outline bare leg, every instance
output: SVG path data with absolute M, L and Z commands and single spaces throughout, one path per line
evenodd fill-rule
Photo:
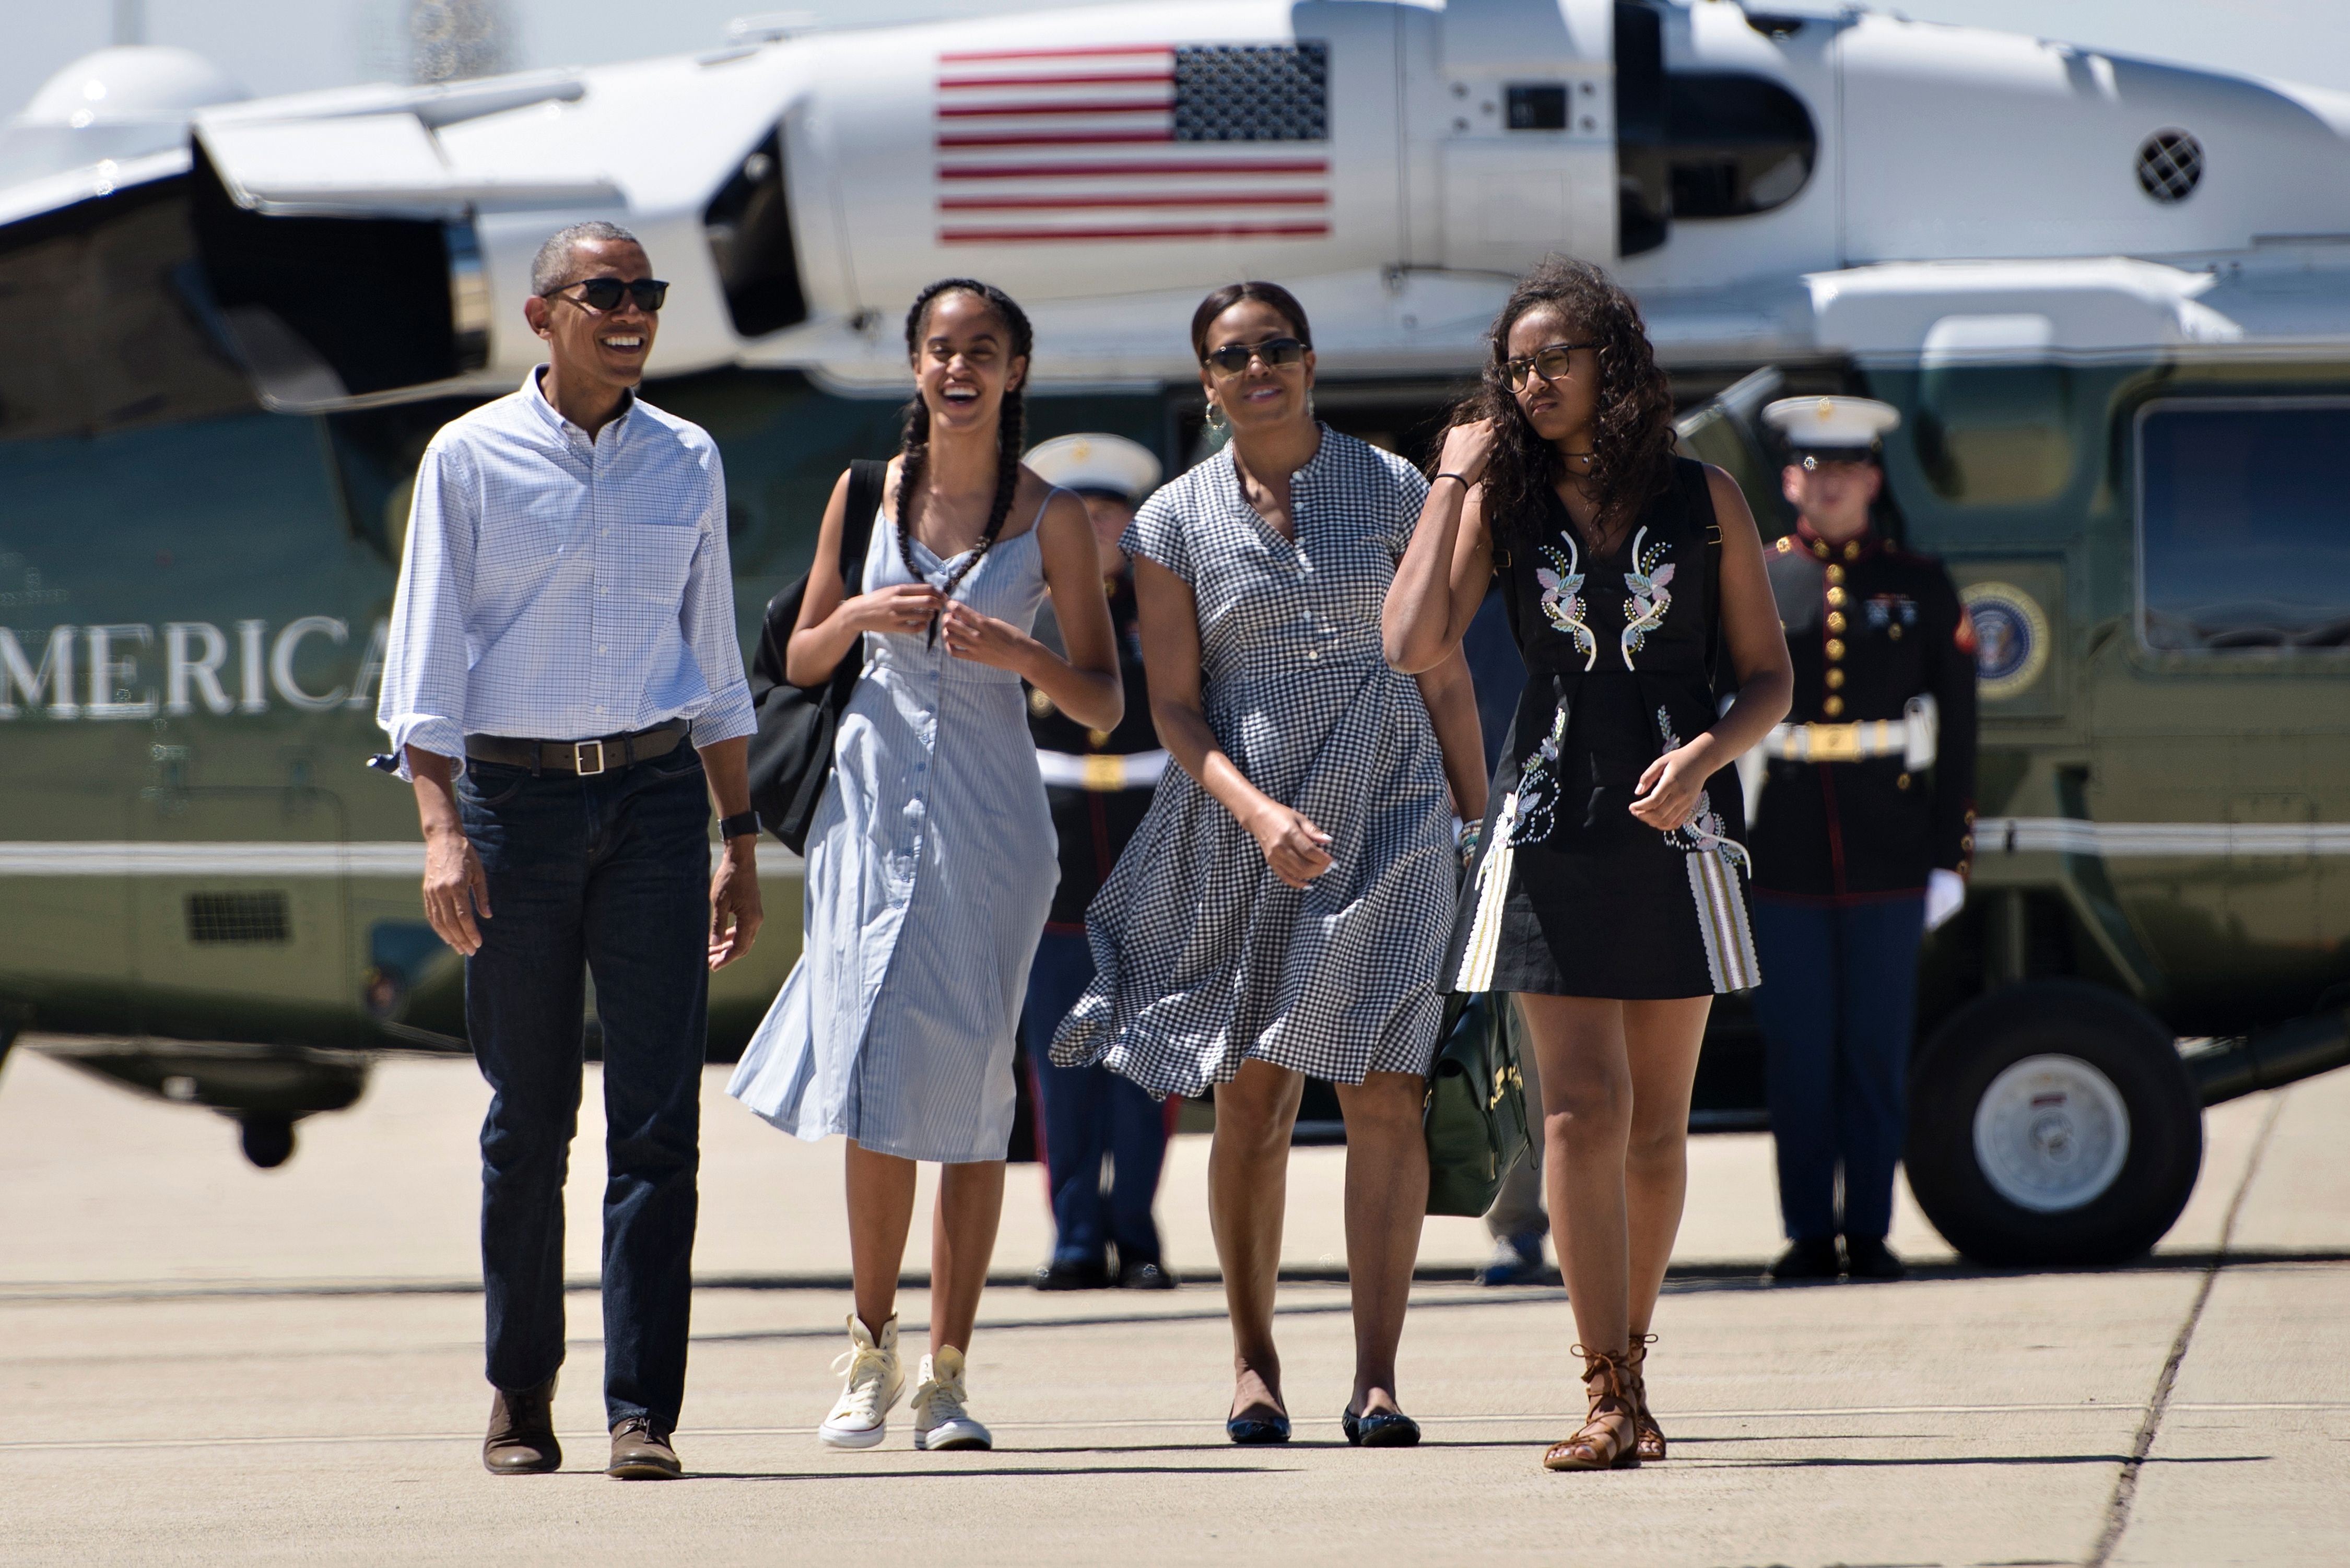
M 1629 1342 L 1630 1265 L 1625 1166 L 1633 1103 L 1624 1031 L 1624 1002 L 1609 1000 L 1523 994 L 1520 999 L 1537 1059 L 1544 1110 L 1544 1172 L 1554 1239 L 1581 1345 L 1591 1352 L 1623 1355 Z
M 1628 1327 L 1635 1338 L 1648 1333 L 1683 1211 L 1687 1184 L 1687 1135 L 1693 1079 L 1712 998 L 1627 1002 L 1622 1004 L 1633 1095 L 1626 1173 L 1630 1272 Z
M 1290 1135 L 1303 1094 L 1303 1075 L 1259 1061 L 1244 1061 L 1234 1079 L 1215 1089 L 1216 1119 L 1208 1179 L 1211 1225 L 1223 1277 L 1233 1335 L 1235 1382 L 1232 1416 L 1262 1417 L 1287 1414 L 1282 1401 L 1279 1359 L 1272 1339 L 1274 1298 L 1285 1209 L 1285 1182 Z
M 895 1295 L 913 1209 L 917 1169 L 914 1161 L 866 1150 L 851 1138 L 847 1145 L 846 1188 L 851 1241 L 854 1301 L 858 1317 L 876 1336 L 895 1312 Z
M 999 1226 L 1005 1175 L 1004 1161 L 944 1164 L 934 1211 L 931 1345 L 932 1353 L 950 1346 L 967 1351 Z
M 1336 1085 L 1347 1129 L 1346 1228 L 1357 1357 L 1354 1390 L 1347 1408 L 1358 1415 L 1396 1409 L 1396 1361 L 1425 1212 L 1429 1179 L 1422 1118 L 1425 1080 L 1418 1075 L 1382 1072 L 1368 1075 L 1361 1085 Z

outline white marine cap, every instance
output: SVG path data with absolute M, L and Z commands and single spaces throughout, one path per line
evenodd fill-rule
M 1159 483 L 1163 472 L 1161 462 L 1149 449 L 1126 437 L 1103 433 L 1078 433 L 1054 438 L 1034 447 L 1023 461 L 1042 478 L 1052 483 L 1078 491 L 1094 491 L 1123 496 L 1138 506 Z
M 1799 458 L 1835 461 L 1866 461 L 1873 455 L 1881 436 L 1898 427 L 1902 418 L 1895 407 L 1874 400 L 1846 396 L 1819 396 L 1778 400 L 1767 405 L 1761 413 L 1763 422 L 1779 432 Z

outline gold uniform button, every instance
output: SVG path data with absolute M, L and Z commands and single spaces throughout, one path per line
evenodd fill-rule
M 1841 688 L 1846 680 L 1846 672 L 1839 669 L 1830 669 L 1825 675 L 1825 684 L 1832 691 Z
M 1851 542 L 1845 545 L 1843 553 L 1846 560 L 1856 560 L 1860 553 L 1860 547 L 1857 542 Z
M 1842 584 L 1845 579 L 1845 569 L 1839 565 L 1831 565 L 1826 569 L 1825 575 L 1826 580 L 1831 586 Z
M 1898 623 L 1888 626 L 1887 632 L 1889 639 L 1898 640 L 1903 636 L 1903 628 Z
M 1832 695 L 1825 699 L 1823 704 L 1823 711 L 1829 718 L 1834 718 L 1841 714 L 1845 705 L 1842 697 Z
M 1846 590 L 1839 587 L 1831 587 L 1826 590 L 1825 602 L 1832 607 L 1840 608 L 1846 601 L 1847 596 Z
M 1096 748 L 1105 745 L 1110 738 L 1108 732 L 1097 729 L 1088 729 L 1087 737 L 1089 744 Z
M 1051 699 L 1042 690 L 1031 690 L 1028 701 L 1032 712 L 1039 717 L 1049 716 L 1054 711 L 1054 705 Z
M 1910 787 L 1911 782 L 1911 775 L 1905 771 L 1897 776 L 1897 788 L 1905 791 Z
M 1825 656 L 1832 660 L 1840 659 L 1844 655 L 1846 649 L 1842 640 L 1832 638 L 1825 643 Z
M 1826 618 L 1827 630 L 1832 634 L 1840 635 L 1846 629 L 1846 618 L 1841 611 L 1831 611 Z

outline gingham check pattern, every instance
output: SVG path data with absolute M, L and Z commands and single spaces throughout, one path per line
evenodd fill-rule
M 534 373 L 518 391 L 463 415 L 437 432 L 422 457 L 390 631 L 379 714 L 406 777 L 407 745 L 461 759 L 466 732 L 563 742 L 639 730 L 676 717 L 692 721 L 696 745 L 752 733 L 754 719 L 735 634 L 723 472 L 716 446 L 702 429 L 636 399 L 592 441 L 549 405 Z
M 1301 892 L 1274 877 L 1254 838 L 1187 774 L 1170 767 L 1150 809 L 1087 914 L 1097 978 L 1060 1028 L 1051 1054 L 1065 1066 L 1098 1061 L 1157 1094 L 1196 1095 L 1253 1057 L 1332 1080 L 1358 1084 L 1369 1071 L 1426 1072 L 1437 1041 L 1440 963 L 1452 920 L 1455 872 L 1440 755 L 1417 685 L 1385 664 L 1379 639 L 1380 606 L 1426 495 L 1426 481 L 1401 460 L 1326 429 L 1317 455 L 1291 479 L 1297 543 L 1281 539 L 1244 501 L 1230 452 L 1218 454 L 1156 493 L 1121 543 L 1187 580 L 1197 595 L 1206 715 L 1223 750 L 1259 789 L 1301 811 L 1331 836 L 1335 866 Z

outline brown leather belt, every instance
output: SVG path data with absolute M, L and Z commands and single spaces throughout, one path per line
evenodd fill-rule
M 463 741 L 468 759 L 530 769 L 534 772 L 562 772 L 591 776 L 661 756 L 674 750 L 690 734 L 690 723 L 678 719 L 641 731 L 576 742 L 549 742 L 469 733 Z

